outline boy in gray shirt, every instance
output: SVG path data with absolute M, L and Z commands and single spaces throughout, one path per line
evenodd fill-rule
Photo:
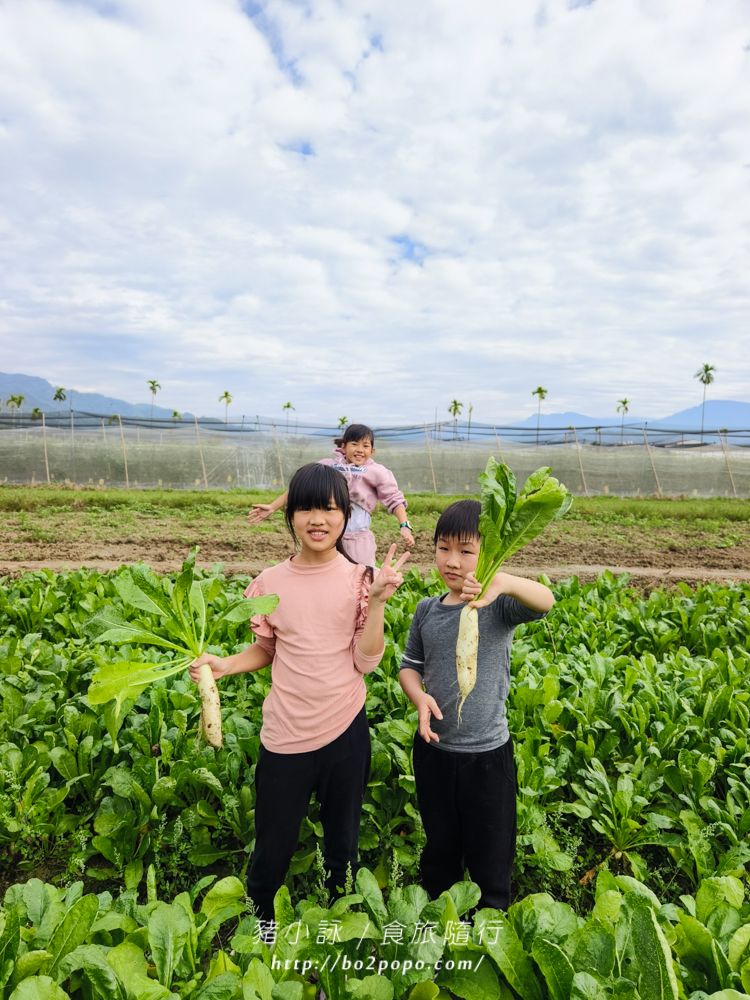
M 510 650 L 515 626 L 542 618 L 555 603 L 551 590 L 540 583 L 498 572 L 482 601 L 475 600 L 482 589 L 473 575 L 480 551 L 479 501 L 463 500 L 448 506 L 437 522 L 435 537 L 437 568 L 448 589 L 447 594 L 422 600 L 416 608 L 400 669 L 400 684 L 419 712 L 419 731 L 415 734 L 413 759 L 418 803 L 427 838 L 421 861 L 422 880 L 432 899 L 463 878 L 465 867 L 483 892 L 478 905 L 506 910 L 510 903 L 510 880 L 516 841 L 516 782 L 512 742 L 507 726 L 505 705 L 510 685 Z M 464 703 L 459 723 L 456 650 L 460 613 L 467 601 L 478 608 L 479 646 L 475 686 Z

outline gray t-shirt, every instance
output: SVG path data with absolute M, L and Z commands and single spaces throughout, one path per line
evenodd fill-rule
M 432 715 L 430 725 L 441 741 L 430 745 L 449 751 L 467 753 L 485 752 L 503 745 L 509 737 L 505 706 L 510 686 L 510 651 L 515 626 L 543 618 L 545 614 L 530 609 L 508 595 L 501 595 L 489 605 L 478 609 L 479 641 L 476 684 L 464 703 L 459 724 L 458 717 L 459 694 L 456 665 L 456 647 L 460 614 L 465 604 L 444 604 L 442 595 L 421 600 L 415 611 L 400 669 L 413 669 L 422 675 L 425 689 L 435 700 L 443 715 L 442 721 Z

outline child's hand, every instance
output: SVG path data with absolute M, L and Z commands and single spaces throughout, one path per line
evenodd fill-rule
M 484 596 L 481 600 L 476 600 L 482 589 L 474 574 L 468 573 L 465 579 L 460 599 L 469 602 L 469 607 L 475 608 L 484 607 L 490 604 L 501 594 L 506 593 L 508 574 L 498 572 L 491 581 Z
M 412 548 L 415 544 L 415 540 L 412 533 L 409 528 L 403 527 L 400 530 L 400 534 L 404 542 L 408 548 Z
M 271 504 L 253 504 L 253 509 L 247 514 L 247 520 L 251 523 L 260 523 L 268 517 L 275 511 Z
M 215 680 L 227 674 L 226 658 L 213 654 L 209 654 L 203 653 L 189 668 L 191 679 L 197 684 L 200 679 L 199 667 L 204 664 L 210 664 L 213 676 Z
M 434 698 L 430 695 L 424 692 L 419 700 L 418 706 L 419 729 L 420 735 L 428 744 L 432 740 L 439 743 L 439 737 L 431 730 L 430 725 L 431 715 L 435 715 L 437 719 L 442 720 L 443 716 Z
M 403 581 L 403 576 L 399 571 L 404 562 L 409 558 L 409 553 L 404 553 L 395 564 L 391 566 L 396 550 L 396 545 L 392 544 L 387 556 L 383 563 L 381 568 L 370 587 L 369 600 L 384 603 L 393 595 L 398 587 Z

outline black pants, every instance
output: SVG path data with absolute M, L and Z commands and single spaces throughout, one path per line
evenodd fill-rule
M 313 790 L 320 805 L 320 819 L 324 832 L 324 855 L 326 871 L 331 871 L 326 884 L 333 895 L 344 886 L 349 863 L 356 875 L 358 860 L 358 839 L 362 802 L 370 771 L 370 736 L 364 706 L 348 728 L 332 742 L 317 750 L 293 754 L 274 753 L 261 746 L 255 774 L 256 794 L 255 822 L 256 826 L 256 843 L 248 878 L 248 894 L 254 902 L 259 918 L 270 920 L 274 917 L 273 899 L 286 877 L 291 859 L 298 847 L 301 824 L 306 814 Z
M 447 751 L 426 743 L 417 732 L 414 743 L 414 769 L 419 808 L 427 837 L 421 860 L 421 870 L 424 887 L 433 899 L 463 878 L 465 867 L 483 892 L 478 906 L 507 910 L 510 903 L 511 873 L 516 848 L 516 780 L 512 740 L 493 750 L 476 754 Z

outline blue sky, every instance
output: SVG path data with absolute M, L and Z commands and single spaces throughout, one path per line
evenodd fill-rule
M 0 317 L 4 368 L 135 401 L 148 401 L 146 378 L 161 381 L 160 404 L 223 415 L 217 396 L 229 389 L 236 412 L 275 414 L 290 399 L 300 419 L 327 420 L 340 415 L 382 423 L 430 419 L 454 398 L 474 405 L 474 419 L 507 423 L 536 411 L 532 388 L 547 387 L 546 411 L 614 414 L 618 397 L 655 418 L 700 402 L 702 388 L 691 376 L 703 361 L 717 365 L 716 398 L 749 399 L 747 240 L 750 126 L 747 100 L 750 20 L 746 2 L 692 0 L 564 0 L 512 5 L 486 0 L 267 0 L 4 0 L 0 5 Z

